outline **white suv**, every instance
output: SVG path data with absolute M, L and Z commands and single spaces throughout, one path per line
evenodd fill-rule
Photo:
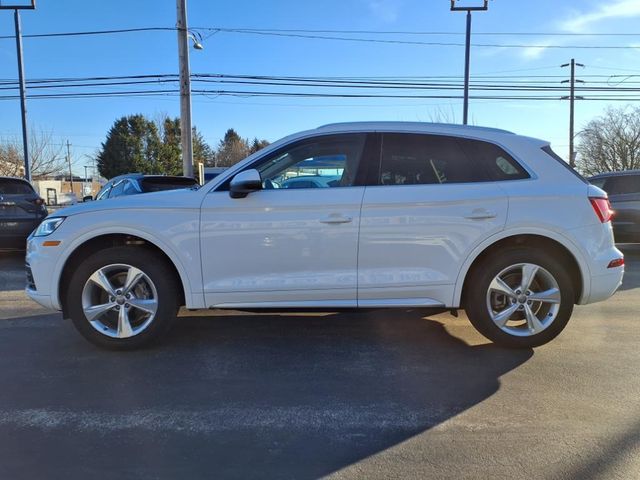
M 61 310 L 87 339 L 101 346 L 126 349 L 144 345 L 167 332 L 181 304 L 190 309 L 336 309 L 405 307 L 464 308 L 472 324 L 487 338 L 506 346 L 527 347 L 542 345 L 562 332 L 575 305 L 601 301 L 611 296 L 622 282 L 624 258 L 614 244 L 610 218 L 612 214 L 605 192 L 587 183 L 551 151 L 549 143 L 496 129 L 441 124 L 372 122 L 329 125 L 284 138 L 229 169 L 199 189 L 162 192 L 120 198 L 68 208 L 46 219 L 27 241 L 28 296 L 47 307 Z M 310 181 L 290 181 L 308 175 Z

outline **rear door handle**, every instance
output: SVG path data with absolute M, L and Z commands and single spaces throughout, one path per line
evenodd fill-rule
M 482 220 L 495 218 L 497 215 L 495 212 L 484 209 L 474 209 L 469 215 L 465 216 L 466 219 L 477 220 Z
M 337 224 L 348 223 L 352 222 L 352 218 L 347 216 L 343 216 L 342 214 L 334 213 L 333 213 L 320 220 L 321 223 L 330 224 Z

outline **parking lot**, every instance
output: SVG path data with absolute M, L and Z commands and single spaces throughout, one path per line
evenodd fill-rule
M 262 314 L 185 312 L 167 342 L 153 349 L 127 353 L 104 352 L 87 343 L 61 315 L 41 309 L 24 296 L 21 254 L 0 254 L 0 479 L 64 478 L 321 478 L 511 478 L 624 479 L 640 477 L 640 246 L 625 247 L 627 271 L 622 289 L 606 302 L 577 308 L 565 332 L 550 344 L 535 350 L 506 350 L 492 346 L 476 333 L 463 314 L 457 319 L 446 313 L 430 317 L 419 311 L 383 311 L 341 314 Z

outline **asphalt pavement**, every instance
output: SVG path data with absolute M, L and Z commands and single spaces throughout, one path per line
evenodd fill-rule
M 474 331 L 463 313 L 458 319 L 446 314 L 431 316 L 413 310 L 326 314 L 255 314 L 185 311 L 167 341 L 154 348 L 128 353 L 103 351 L 86 342 L 60 314 L 44 310 L 25 297 L 21 254 L 0 254 L 0 479 L 87 479 L 312 478 L 547 479 L 640 479 L 640 245 L 625 247 L 627 271 L 622 289 L 606 302 L 576 308 L 567 329 L 550 344 L 533 350 L 508 350 L 495 347 Z

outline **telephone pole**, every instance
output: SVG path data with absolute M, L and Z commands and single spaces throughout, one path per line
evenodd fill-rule
M 451 0 L 451 11 L 467 11 L 466 20 L 466 32 L 465 55 L 465 70 L 463 110 L 463 124 L 468 125 L 469 86 L 470 76 L 470 58 L 471 36 L 471 19 L 472 21 L 471 12 L 474 11 L 484 11 L 488 10 L 488 0 L 482 0 L 484 5 L 475 7 L 465 6 L 456 6 L 456 0 Z
M 188 38 L 189 34 L 187 24 L 186 0 L 176 0 L 177 10 L 177 29 L 179 62 L 180 84 L 180 113 L 181 141 L 183 165 L 183 176 L 193 177 L 193 156 L 192 133 L 191 102 L 189 52 Z
M 569 132 L 569 164 L 573 169 L 575 166 L 575 160 L 576 154 L 574 150 L 574 105 L 576 99 L 582 99 L 585 97 L 577 96 L 575 94 L 575 82 L 584 83 L 584 80 L 576 80 L 575 75 L 575 67 L 577 66 L 584 67 L 584 65 L 575 62 L 575 59 L 571 59 L 570 63 L 561 65 L 561 68 L 570 67 L 570 79 L 562 81 L 562 83 L 570 83 L 570 95 L 562 97 L 562 99 L 569 99 L 570 103 Z
M 73 188 L 73 178 L 71 162 L 70 148 L 70 144 L 68 140 L 66 141 L 67 153 L 67 160 L 69 169 L 70 179 L 70 190 L 73 194 L 74 191 Z

